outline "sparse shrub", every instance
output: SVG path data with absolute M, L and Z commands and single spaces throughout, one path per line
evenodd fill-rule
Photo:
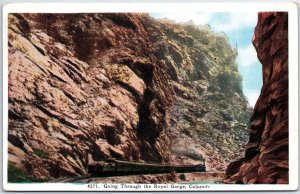
M 179 176 L 180 180 L 185 181 L 186 179 L 185 174 L 180 174 Z
M 45 182 L 46 180 L 41 179 L 37 179 L 23 171 L 22 169 L 16 167 L 11 163 L 9 161 L 8 166 L 8 182 L 14 183 L 29 182 Z
M 50 158 L 49 157 L 49 154 L 48 153 L 43 151 L 43 150 L 37 148 L 33 148 L 34 153 L 41 158 L 46 159 Z

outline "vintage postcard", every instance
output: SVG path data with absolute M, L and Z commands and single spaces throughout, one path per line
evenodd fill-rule
M 19 3 L 3 5 L 4 52 L 3 67 L 3 165 L 4 189 L 8 191 L 169 191 L 294 190 L 298 188 L 298 32 L 297 5 L 293 3 L 269 3 Z

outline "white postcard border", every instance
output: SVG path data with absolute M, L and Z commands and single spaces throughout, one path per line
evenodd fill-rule
M 255 191 L 278 190 L 294 190 L 298 189 L 298 22 L 297 3 L 285 2 L 237 3 L 221 3 L 217 2 L 211 3 L 179 3 L 174 3 L 13 3 L 4 5 L 3 10 L 3 103 L 3 188 L 8 191 L 225 191 L 234 190 Z M 97 188 L 88 188 L 89 184 L 55 183 L 35 183 L 21 184 L 7 183 L 7 176 L 8 136 L 7 132 L 8 126 L 8 41 L 7 37 L 8 21 L 8 13 L 75 13 L 110 12 L 182 12 L 180 13 L 189 12 L 260 12 L 263 11 L 281 11 L 288 12 L 289 28 L 289 184 L 278 185 L 262 184 L 250 185 L 234 184 L 209 184 L 209 188 L 199 189 L 200 190 L 187 189 L 183 190 L 177 189 L 171 189 L 172 185 L 183 185 L 181 184 L 158 184 L 161 185 L 168 185 L 168 188 L 162 189 L 149 189 L 145 188 L 145 184 L 138 184 L 142 186 L 139 190 L 133 189 L 124 189 L 120 188 L 122 184 L 116 184 L 120 186 L 118 190 L 110 188 L 104 188 L 104 184 L 98 184 Z M 129 185 L 137 185 L 135 184 L 126 184 Z M 206 186 L 204 183 L 202 186 Z

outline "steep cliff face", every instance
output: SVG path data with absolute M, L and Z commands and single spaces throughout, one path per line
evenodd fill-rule
M 247 140 L 246 124 L 250 113 L 241 90 L 241 80 L 235 61 L 236 51 L 230 47 L 226 36 L 212 33 L 208 27 L 197 27 L 192 24 L 175 24 L 169 21 L 157 21 L 145 14 L 107 14 L 9 14 L 9 125 L 8 134 L 9 160 L 10 164 L 38 178 L 53 178 L 86 174 L 88 164 L 112 157 L 128 160 L 177 163 L 197 163 L 204 158 L 209 169 L 222 171 L 229 160 L 242 153 L 242 148 Z
M 230 164 L 227 170 L 228 180 L 225 182 L 234 183 L 288 183 L 288 171 L 289 167 L 288 162 L 288 13 L 276 13 L 270 12 L 268 13 L 259 13 L 258 23 L 255 29 L 255 33 L 253 37 L 253 43 L 257 51 L 259 59 L 263 66 L 263 85 L 260 96 L 254 108 L 254 114 L 251 119 L 251 133 L 249 142 L 243 159 Z
M 92 162 L 111 157 L 133 160 L 142 160 L 160 162 L 167 160 L 169 153 L 167 147 L 169 141 L 164 130 L 166 123 L 166 110 L 172 101 L 172 90 L 160 67 L 160 63 L 155 58 L 146 32 L 138 19 L 138 15 L 122 14 L 59 15 L 43 14 L 11 14 L 9 20 L 9 160 L 36 177 L 55 177 L 85 174 L 87 165 Z
M 209 26 L 197 26 L 192 22 L 179 24 L 175 24 L 171 21 L 167 20 L 160 20 L 156 21 L 146 16 L 142 21 L 144 26 L 155 49 L 155 55 L 161 62 L 170 78 L 169 82 L 175 92 L 175 100 L 170 109 L 170 123 L 168 131 L 170 135 L 172 156 L 171 161 L 180 163 L 193 162 L 197 163 L 201 158 L 205 158 L 207 169 L 217 171 L 224 171 L 229 161 L 237 157 L 241 157 L 244 150 L 244 146 L 248 140 L 248 135 L 247 126 L 251 112 L 242 91 L 242 78 L 238 71 L 236 60 L 237 52 L 235 48 L 231 48 L 229 41 L 226 35 L 222 33 L 217 34 L 211 31 Z

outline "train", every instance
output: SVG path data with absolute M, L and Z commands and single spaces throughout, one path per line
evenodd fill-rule
M 105 161 L 105 165 L 97 163 L 92 164 L 88 166 L 88 170 L 91 175 L 96 176 L 115 176 L 128 175 L 149 174 L 170 173 L 174 172 L 178 173 L 195 172 L 206 172 L 206 169 L 205 164 L 187 165 L 181 165 L 163 164 L 144 162 L 131 161 L 119 160 L 111 158 Z

